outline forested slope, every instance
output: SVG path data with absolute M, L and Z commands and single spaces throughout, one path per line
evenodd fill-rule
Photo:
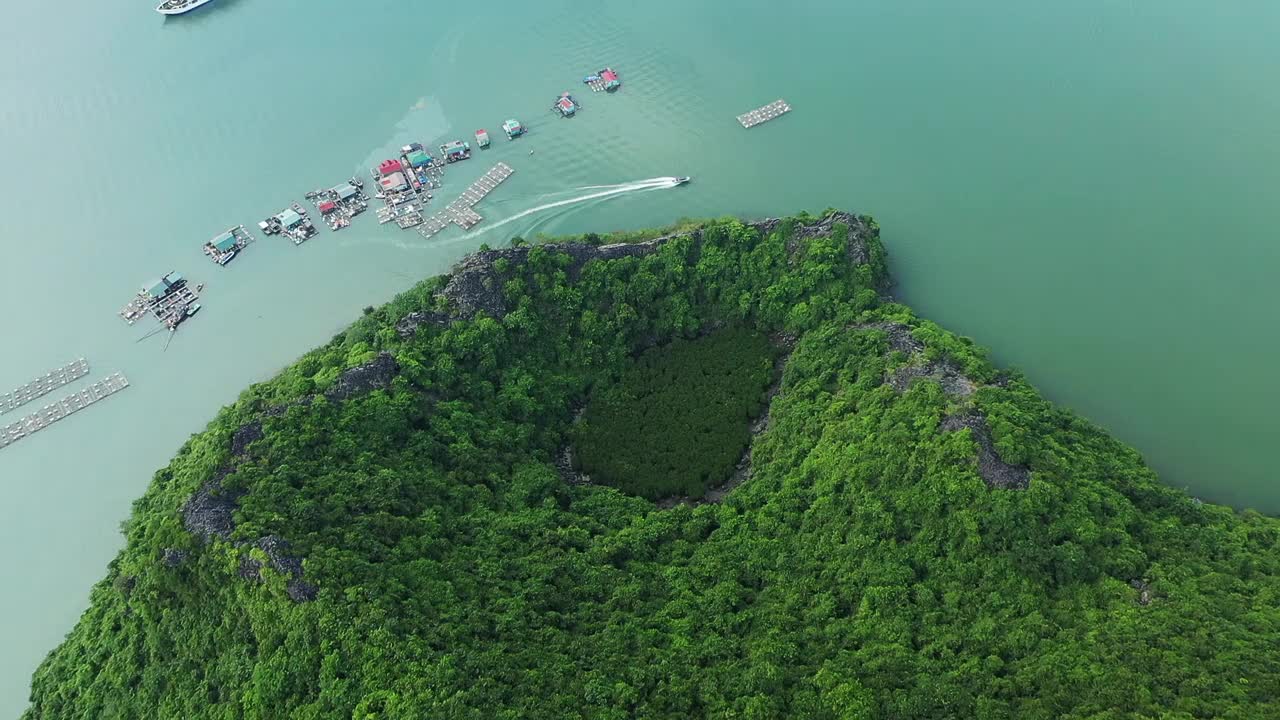
M 871 219 L 841 213 L 749 224 L 725 219 L 658 241 L 599 246 L 600 239 L 483 252 L 374 311 L 270 381 L 250 388 L 160 471 L 126 523 L 127 547 L 111 565 L 78 626 L 36 672 L 28 718 L 956 718 L 1280 717 L 1277 522 L 1202 503 L 1161 485 L 1136 453 L 1088 423 L 1045 402 L 1021 377 L 994 369 L 979 349 L 888 299 L 885 254 Z M 677 338 L 696 344 L 722 326 L 758 333 L 775 341 L 782 379 L 750 444 L 748 471 L 720 502 L 671 506 L 577 479 L 562 461 L 579 412 L 594 397 L 624 397 L 626 367 Z

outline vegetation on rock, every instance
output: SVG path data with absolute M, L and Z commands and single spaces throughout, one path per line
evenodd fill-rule
M 536 245 L 482 253 L 465 265 L 465 280 L 431 279 L 369 314 L 269 382 L 249 388 L 157 474 L 123 529 L 128 540 L 77 626 L 36 672 L 27 718 L 692 718 L 1280 718 L 1278 522 L 1198 502 L 1159 483 L 1137 454 L 1088 423 L 1045 402 L 1021 377 L 998 374 L 978 348 L 882 297 L 889 280 L 874 223 L 860 216 L 830 214 L 749 225 L 726 219 L 621 254 L 598 246 Z M 765 430 L 751 441 L 751 477 L 719 503 L 660 510 L 650 501 L 606 486 L 565 484 L 553 464 L 591 387 L 609 387 L 642 347 L 694 336 L 718 323 L 796 338 Z

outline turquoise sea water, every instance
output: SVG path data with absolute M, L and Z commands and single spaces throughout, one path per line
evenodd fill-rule
M 157 468 L 224 403 L 421 277 L 441 272 L 465 252 L 512 235 L 643 227 L 686 216 L 783 214 L 835 206 L 873 213 L 883 226 L 901 296 L 923 314 L 980 340 L 1002 363 L 1018 365 L 1047 393 L 1136 445 L 1169 482 L 1209 499 L 1276 512 L 1280 502 L 1269 455 L 1280 388 L 1271 369 L 1280 347 L 1271 315 L 1280 297 L 1280 259 L 1273 211 L 1280 182 L 1280 6 L 1260 0 L 1231 2 L 1088 0 L 1076 3 L 766 0 L 694 3 L 555 0 L 521 4 L 220 0 L 190 16 L 165 20 L 150 5 L 73 1 L 12 6 L 0 28 L 0 187 L 5 209 L 0 237 L 0 307 L 5 308 L 0 383 L 6 389 L 84 354 L 98 377 L 119 369 L 134 383 L 128 391 L 0 452 L 0 638 L 0 715 L 13 716 L 23 705 L 30 672 L 71 626 L 120 543 L 118 526 Z M 363 217 L 338 235 L 327 231 L 301 248 L 265 237 L 227 268 L 216 268 L 198 250 L 206 239 L 233 224 L 253 225 L 313 188 L 337 184 L 410 140 L 469 139 L 478 126 L 495 135 L 494 148 L 450 169 L 438 198 L 449 199 L 498 159 L 517 173 L 476 209 L 487 221 L 469 235 L 454 229 L 429 241 Z M 174 268 L 207 285 L 203 312 L 168 345 L 114 316 L 140 283 Z M 486 234 L 482 229 L 540 205 L 590 194 L 581 187 L 687 173 L 696 179 L 688 187 L 616 195 L 535 213 Z M 781 120 L 744 132 L 733 116 L 782 96 L 796 109 Z M 609 98 L 584 91 L 580 78 L 607 63 L 621 72 L 625 88 Z M 577 92 L 586 106 L 575 120 L 556 120 L 546 108 L 565 89 Z M 513 115 L 531 128 L 514 144 L 498 139 L 500 123 Z

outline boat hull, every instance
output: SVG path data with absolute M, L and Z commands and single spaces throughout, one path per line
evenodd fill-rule
M 188 13 L 212 2 L 214 0 L 196 0 L 186 5 L 170 8 L 166 8 L 164 3 L 156 7 L 156 11 L 163 15 L 179 15 Z

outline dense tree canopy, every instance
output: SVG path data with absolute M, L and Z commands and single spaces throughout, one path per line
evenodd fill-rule
M 679 337 L 666 346 L 648 349 L 623 369 L 619 380 L 592 393 L 582 421 L 570 434 L 576 465 L 594 481 L 654 500 L 674 496 L 702 497 L 707 487 L 727 483 L 750 438 L 749 424 L 762 410 L 765 392 L 772 379 L 775 350 L 765 336 L 742 328 L 718 329 L 707 337 L 689 341 Z
M 870 219 L 830 214 L 752 225 L 724 219 L 629 254 L 591 237 L 593 253 L 558 244 L 488 252 L 449 278 L 431 279 L 369 314 L 269 382 L 249 388 L 158 473 L 124 528 L 128 540 L 75 629 L 36 672 L 27 718 L 779 718 L 1280 718 L 1280 566 L 1275 519 L 1204 504 L 1160 484 L 1138 455 L 1084 420 L 1048 404 L 1020 377 L 993 369 L 978 348 L 886 299 L 885 255 Z M 721 325 L 795 338 L 765 430 L 751 440 L 751 476 L 719 503 L 659 510 L 652 501 L 601 485 L 568 485 L 556 470 L 578 406 L 620 379 L 641 348 L 695 337 Z

